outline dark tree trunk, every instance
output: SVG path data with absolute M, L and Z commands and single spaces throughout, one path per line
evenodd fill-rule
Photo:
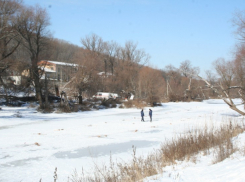
M 58 98 L 60 96 L 59 91 L 59 89 L 57 85 L 55 85 L 55 89 L 56 95 Z
M 42 102 L 42 97 L 41 86 L 39 78 L 39 72 L 37 64 L 37 59 L 32 59 L 32 63 L 31 76 L 33 78 L 35 86 L 36 94 L 36 98 L 39 102 L 40 106 L 40 108 L 44 108 L 43 101 Z
M 3 85 L 5 94 L 6 103 L 7 103 L 8 105 L 9 101 L 7 90 L 7 87 L 5 83 L 4 83 L 2 78 L 0 75 L 0 83 Z
M 104 64 L 105 76 L 107 76 L 107 61 L 108 60 L 104 59 Z
M 80 95 L 78 96 L 79 100 L 79 104 L 82 104 L 83 103 L 82 99 L 82 95 Z
M 69 110 L 70 112 L 70 109 L 67 97 L 66 93 L 63 91 L 61 93 L 61 104 L 60 102 L 61 106 L 65 106 L 68 112 Z

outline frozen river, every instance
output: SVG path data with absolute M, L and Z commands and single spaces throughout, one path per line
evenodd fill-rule
M 30 182 L 39 181 L 41 177 L 43 181 L 52 181 L 55 167 L 58 168 L 58 177 L 59 181 L 66 181 L 76 168 L 78 172 L 83 169 L 88 172 L 92 171 L 94 164 L 107 164 L 111 155 L 113 159 L 121 160 L 126 162 L 132 159 L 132 146 L 137 147 L 137 155 L 144 155 L 160 147 L 161 142 L 171 138 L 177 134 L 185 131 L 191 127 L 202 127 L 206 123 L 214 120 L 218 123 L 222 121 L 224 117 L 235 117 L 239 116 L 220 100 L 209 100 L 204 102 L 182 103 L 165 103 L 160 107 L 153 107 L 153 122 L 149 122 L 148 111 L 149 108 L 145 108 L 145 122 L 140 122 L 140 109 L 110 109 L 95 111 L 64 114 L 42 114 L 37 112 L 32 108 L 22 107 L 18 108 L 8 107 L 3 107 L 0 113 L 0 181 L 9 182 L 15 181 Z

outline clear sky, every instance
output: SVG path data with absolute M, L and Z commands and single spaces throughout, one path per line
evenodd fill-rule
M 241 10 L 245 10 L 245 0 L 24 0 L 25 5 L 33 5 L 38 4 L 48 9 L 51 20 L 51 24 L 50 28 L 55 38 L 62 39 L 74 44 L 81 46 L 80 40 L 87 35 L 94 33 L 101 37 L 105 41 L 114 41 L 122 45 L 129 40 L 138 43 L 138 48 L 143 49 L 151 56 L 150 65 L 161 69 L 170 64 L 178 67 L 181 62 L 186 60 L 190 60 L 193 66 L 198 66 L 203 72 L 211 68 L 213 61 L 221 57 L 227 60 L 232 59 L 235 45 L 238 42 L 234 34 L 235 29 L 232 24 L 232 19 L 236 11 Z

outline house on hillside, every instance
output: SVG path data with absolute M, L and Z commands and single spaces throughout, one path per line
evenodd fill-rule
M 70 82 L 71 78 L 78 70 L 78 64 L 69 63 L 63 62 L 53 61 L 47 60 L 43 60 L 37 63 L 40 70 L 41 81 L 45 79 L 45 74 L 47 77 L 47 79 L 51 88 L 55 88 L 55 92 L 58 97 L 59 93 L 59 88 L 63 88 L 68 83 Z M 30 71 L 31 70 L 27 69 L 22 72 L 22 76 L 26 77 L 30 77 Z
M 42 75 L 41 74 L 41 79 L 45 79 L 45 73 L 48 79 L 49 80 L 55 82 L 60 82 L 60 83 L 64 82 L 68 82 L 71 78 L 71 75 L 77 72 L 78 68 L 78 66 L 77 64 L 61 62 L 55 61 L 43 60 L 39 62 L 38 61 L 38 66 Z M 27 69 L 22 72 L 22 76 L 24 76 L 29 77 L 30 75 L 30 71 L 31 70 Z
M 49 80 L 51 80 L 59 82 L 66 82 L 70 81 L 71 77 L 71 75 L 75 73 L 78 69 L 78 64 L 68 63 L 55 61 L 43 60 L 39 62 L 38 65 L 41 70 L 43 70 Z M 45 74 L 43 74 L 41 78 L 42 79 L 46 78 L 45 77 Z

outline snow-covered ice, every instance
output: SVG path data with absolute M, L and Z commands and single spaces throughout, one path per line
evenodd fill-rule
M 111 154 L 113 159 L 125 161 L 126 162 L 132 159 L 132 146 L 137 147 L 137 155 L 145 155 L 155 149 L 160 148 L 161 143 L 166 139 L 170 139 L 175 135 L 184 132 L 190 128 L 201 128 L 207 123 L 213 122 L 218 125 L 229 118 L 235 118 L 243 121 L 243 117 L 232 110 L 221 100 L 208 100 L 201 102 L 179 103 L 165 103 L 160 107 L 153 107 L 153 122 L 149 122 L 148 111 L 149 107 L 144 109 L 146 122 L 140 122 L 140 109 L 107 109 L 95 111 L 82 112 L 65 114 L 43 114 L 38 112 L 32 108 L 22 107 L 18 108 L 10 107 L 2 107 L 0 114 L 0 181 L 9 182 L 15 181 L 30 182 L 39 181 L 41 177 L 43 181 L 52 181 L 55 167 L 57 167 L 58 181 L 66 181 L 76 168 L 78 173 L 83 169 L 87 172 L 91 171 L 95 164 L 108 164 Z M 233 154 L 233 158 L 229 158 L 222 162 L 216 164 L 212 164 L 213 156 L 201 156 L 197 158 L 197 163 L 183 162 L 177 165 L 166 167 L 166 172 L 157 176 L 160 179 L 148 178 L 145 181 L 244 181 L 245 177 L 245 158 L 238 154 Z M 241 145 L 245 145 L 245 135 L 243 134 L 236 138 Z

